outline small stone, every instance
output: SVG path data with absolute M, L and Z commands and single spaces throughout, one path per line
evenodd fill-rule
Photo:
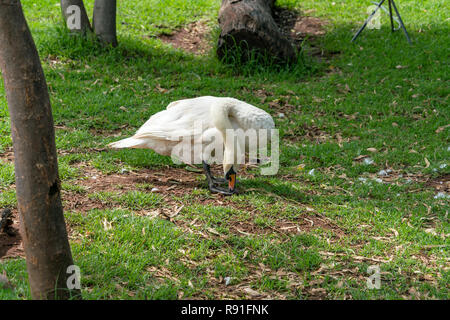
M 226 287 L 227 286 L 229 285 L 231 281 L 231 277 L 225 277 L 224 279 Z
M 374 163 L 374 160 L 370 158 L 365 158 L 363 161 L 364 164 L 366 165 L 370 165 Z
M 155 187 L 154 186 L 151 190 L 152 193 L 156 193 L 160 192 L 160 189 L 159 189 Z

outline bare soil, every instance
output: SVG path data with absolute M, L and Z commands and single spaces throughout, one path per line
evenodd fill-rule
M 450 174 L 446 174 L 430 180 L 426 182 L 426 186 L 436 189 L 436 191 L 441 192 L 450 193 Z
M 13 212 L 12 219 L 14 223 L 10 227 L 13 234 L 7 234 L 3 232 L 0 232 L 0 260 L 17 257 L 25 257 L 22 244 L 22 239 L 19 232 L 19 224 L 18 213 L 16 209 L 13 209 L 12 212 Z
M 280 8 L 276 8 L 274 14 L 275 21 L 278 25 L 283 35 L 292 41 L 293 44 L 299 49 L 306 37 L 312 44 L 316 39 L 324 35 L 326 31 L 324 27 L 329 23 L 319 18 L 305 15 L 302 13 Z M 199 55 L 203 55 L 211 50 L 213 46 L 211 39 L 211 28 L 201 21 L 197 21 L 189 24 L 184 27 L 177 30 L 171 34 L 162 34 L 158 37 L 164 42 L 170 44 L 176 48 Z M 333 53 L 325 52 L 313 45 L 310 51 L 310 53 L 316 56 L 327 56 Z
M 163 42 L 171 44 L 173 47 L 182 49 L 188 52 L 200 55 L 207 53 L 212 47 L 211 41 L 209 41 L 210 28 L 203 22 L 197 21 L 198 22 L 191 23 L 169 35 L 165 34 L 160 35 L 159 37 Z

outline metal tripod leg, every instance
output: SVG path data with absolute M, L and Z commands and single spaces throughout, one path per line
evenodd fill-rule
M 395 4 L 394 0 L 389 0 L 390 5 L 392 2 L 392 6 L 394 9 L 400 22 L 400 25 L 402 28 L 408 41 L 410 44 L 412 43 L 408 33 L 405 27 L 398 10 Z M 391 16 L 392 18 L 392 13 Z
M 392 4 L 391 0 L 388 0 L 389 6 L 390 24 L 391 22 L 391 30 L 393 33 L 395 29 L 394 28 L 393 16 L 392 9 Z

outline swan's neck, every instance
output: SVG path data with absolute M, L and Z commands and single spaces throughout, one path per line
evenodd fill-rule
M 236 172 L 238 169 L 236 158 L 236 150 L 234 134 L 234 128 L 231 122 L 229 117 L 232 106 L 228 105 L 223 105 L 219 106 L 215 106 L 211 108 L 211 115 L 212 123 L 216 128 L 222 135 L 224 143 L 224 158 L 223 163 L 224 175 L 232 166 Z M 239 139 L 237 139 L 239 144 Z

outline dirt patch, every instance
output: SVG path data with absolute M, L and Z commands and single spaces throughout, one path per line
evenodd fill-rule
M 64 211 L 72 211 L 85 212 L 96 209 L 100 210 L 110 208 L 114 205 L 113 204 L 109 204 L 93 199 L 89 198 L 87 194 L 81 193 L 71 192 L 67 192 L 63 190 L 62 193 L 62 199 L 63 203 Z
M 450 174 L 445 174 L 445 175 L 437 177 L 438 178 L 430 179 L 427 183 L 426 181 L 426 186 L 436 189 L 436 191 L 441 192 L 450 193 Z
M 319 47 L 316 41 L 326 33 L 325 27 L 330 23 L 317 17 L 307 16 L 308 12 L 303 12 L 294 11 L 283 8 L 275 8 L 274 13 L 274 19 L 279 27 L 282 34 L 291 41 L 298 50 L 302 47 L 304 41 L 307 37 L 309 46 L 308 50 L 308 54 L 320 58 L 327 59 L 340 52 L 334 52 L 326 51 Z
M 13 212 L 12 217 L 13 223 L 10 227 L 12 232 L 11 234 L 7 234 L 3 232 L 0 232 L 0 261 L 11 258 L 20 257 L 25 257 L 22 244 L 22 239 L 19 232 L 19 224 L 18 213 L 15 209 L 11 211 Z
M 196 188 L 201 187 L 201 182 L 196 180 L 198 173 L 192 172 L 179 168 L 163 167 L 165 168 L 147 169 L 143 169 L 138 172 L 133 171 L 116 174 L 106 175 L 95 169 L 91 168 L 82 168 L 86 173 L 87 179 L 78 181 L 77 184 L 86 188 L 89 193 L 98 192 L 123 192 L 127 191 L 138 190 L 136 184 L 147 184 L 144 190 L 150 191 L 154 188 L 158 188 L 157 192 L 163 194 L 180 195 L 191 191 Z
M 314 37 L 321 36 L 325 34 L 324 25 L 325 27 L 328 23 L 316 17 L 302 16 L 304 17 L 298 17 L 293 28 L 291 32 L 297 37 L 313 36 Z
M 169 35 L 165 34 L 159 35 L 159 37 L 163 42 L 171 44 L 173 47 L 182 49 L 188 52 L 200 55 L 207 53 L 212 47 L 211 43 L 208 37 L 210 33 L 210 28 L 204 22 L 198 21 L 197 22 L 191 23 Z
M 5 162 L 14 162 L 14 154 L 12 146 L 11 148 L 8 148 L 4 153 L 0 153 L 0 160 L 3 160 Z
M 328 25 L 328 22 L 319 18 L 315 17 L 308 16 L 299 12 L 286 9 L 282 8 L 275 8 L 274 13 L 274 17 L 275 21 L 278 25 L 283 35 L 292 39 L 296 44 L 300 44 L 306 37 L 314 38 L 325 35 L 325 26 Z

